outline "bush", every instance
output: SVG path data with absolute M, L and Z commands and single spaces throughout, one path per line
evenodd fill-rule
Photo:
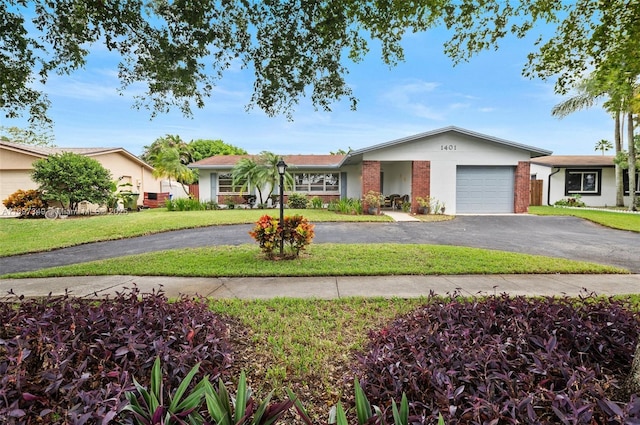
M 574 196 L 559 200 L 554 203 L 554 206 L 580 207 L 584 207 L 587 205 L 582 201 L 581 200 L 581 196 L 579 195 L 574 195 Z
M 6 208 L 15 213 L 17 212 L 21 218 L 44 218 L 47 206 L 47 202 L 42 199 L 42 193 L 37 190 L 18 190 L 2 201 Z
M 294 209 L 307 209 L 308 200 L 307 195 L 298 193 L 293 193 L 288 196 L 287 203 L 287 207 Z
M 640 401 L 633 395 L 630 402 L 619 404 L 613 401 L 616 389 L 629 371 L 638 335 L 639 320 L 622 302 L 590 297 L 580 300 L 548 298 L 528 299 L 522 297 L 494 296 L 486 299 L 465 301 L 432 299 L 430 303 L 378 332 L 371 332 L 368 349 L 360 358 L 357 374 L 372 403 L 382 405 L 392 399 L 399 400 L 404 392 L 416 412 L 428 423 L 435 423 L 440 412 L 448 424 L 525 423 L 549 424 L 564 423 L 636 423 L 640 420 Z
M 264 215 L 258 221 L 254 227 L 249 233 L 258 243 L 261 249 L 265 254 L 270 259 L 275 257 L 274 251 L 278 250 L 283 239 L 286 250 L 285 257 L 290 258 L 294 258 L 311 243 L 314 236 L 314 225 L 309 223 L 307 219 L 300 215 L 288 216 L 284 217 L 283 229 L 279 227 L 279 220 L 268 215 Z
M 354 215 L 358 215 L 363 213 L 363 205 L 361 199 L 347 198 L 332 201 L 329 205 L 328 210 L 337 212 L 335 213 Z
M 311 208 L 314 209 L 322 209 L 323 207 L 323 202 L 322 198 L 318 197 L 319 196 L 314 196 L 310 201 Z
M 165 206 L 168 211 L 194 211 L 211 210 L 218 209 L 217 203 L 213 202 L 200 202 L 199 200 L 192 198 L 180 198 L 172 200 L 167 199 L 165 202 Z
M 177 388 L 194 364 L 200 363 L 200 371 L 214 378 L 221 377 L 232 362 L 227 325 L 202 302 L 183 298 L 171 304 L 162 293 L 142 294 L 134 290 L 100 302 L 63 296 L 21 301 L 19 305 L 0 303 L 0 388 L 0 417 L 9 419 L 7 424 L 48 423 L 106 423 L 123 409 L 126 403 L 125 391 L 131 389 L 133 374 L 144 385 L 148 385 L 151 368 L 156 356 L 162 360 L 166 378 L 164 384 L 168 390 Z

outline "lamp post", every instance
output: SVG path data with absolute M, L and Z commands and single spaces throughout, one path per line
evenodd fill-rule
M 281 230 L 280 251 L 280 257 L 284 256 L 283 255 L 284 243 L 284 206 L 284 176 L 286 171 L 287 165 L 281 157 L 276 165 L 280 179 L 279 181 L 280 199 L 279 205 L 280 209 L 280 215 L 279 226 Z

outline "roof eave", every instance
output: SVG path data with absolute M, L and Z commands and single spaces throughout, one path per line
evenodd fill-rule
M 452 131 L 469 136 L 486 140 L 490 142 L 528 151 L 532 157 L 545 156 L 551 155 L 552 151 L 538 148 L 479 133 L 455 126 L 446 127 L 402 138 L 389 141 L 368 147 L 352 151 L 347 154 L 341 163 L 346 163 L 348 158 L 363 154 L 369 152 L 417 140 L 423 138 L 437 135 Z

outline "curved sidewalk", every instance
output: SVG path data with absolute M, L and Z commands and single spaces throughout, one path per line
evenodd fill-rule
M 309 277 L 221 278 L 143 276 L 92 276 L 49 278 L 0 279 L 0 300 L 13 300 L 20 296 L 33 297 L 68 294 L 80 297 L 98 298 L 110 296 L 136 285 L 143 294 L 162 289 L 168 297 L 177 297 L 181 295 L 200 295 L 214 298 L 267 299 L 280 297 L 330 299 L 359 296 L 369 297 L 408 298 L 427 296 L 431 293 L 442 295 L 456 292 L 462 295 L 489 295 L 506 293 L 512 295 L 538 296 L 559 295 L 575 296 L 593 293 L 600 295 L 618 295 L 640 293 L 640 274 L 597 275 L 545 274 L 523 275 L 461 275 L 439 276 L 365 276 Z

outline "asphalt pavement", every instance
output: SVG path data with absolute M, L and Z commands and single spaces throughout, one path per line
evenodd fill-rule
M 603 294 L 640 293 L 640 233 L 610 229 L 575 217 L 520 215 L 498 216 L 459 216 L 450 221 L 429 223 L 409 221 L 386 223 L 316 223 L 314 243 L 412 243 L 466 246 L 587 261 L 620 267 L 630 271 L 630 275 L 544 275 L 450 276 L 385 276 L 306 278 L 189 278 L 114 276 L 40 279 L 0 280 L 0 295 L 12 291 L 18 295 L 32 296 L 63 293 L 67 290 L 78 296 L 106 295 L 135 284 L 146 288 L 161 288 L 174 297 L 179 293 L 213 296 L 258 298 L 284 296 L 331 298 L 356 295 L 369 296 L 423 296 L 433 292 L 441 294 L 456 291 L 469 294 L 502 292 L 525 295 L 574 295 L 587 292 Z M 231 225 L 182 230 L 121 240 L 88 244 L 46 252 L 0 258 L 0 274 L 23 271 L 176 248 L 255 243 L 248 234 L 252 225 Z

